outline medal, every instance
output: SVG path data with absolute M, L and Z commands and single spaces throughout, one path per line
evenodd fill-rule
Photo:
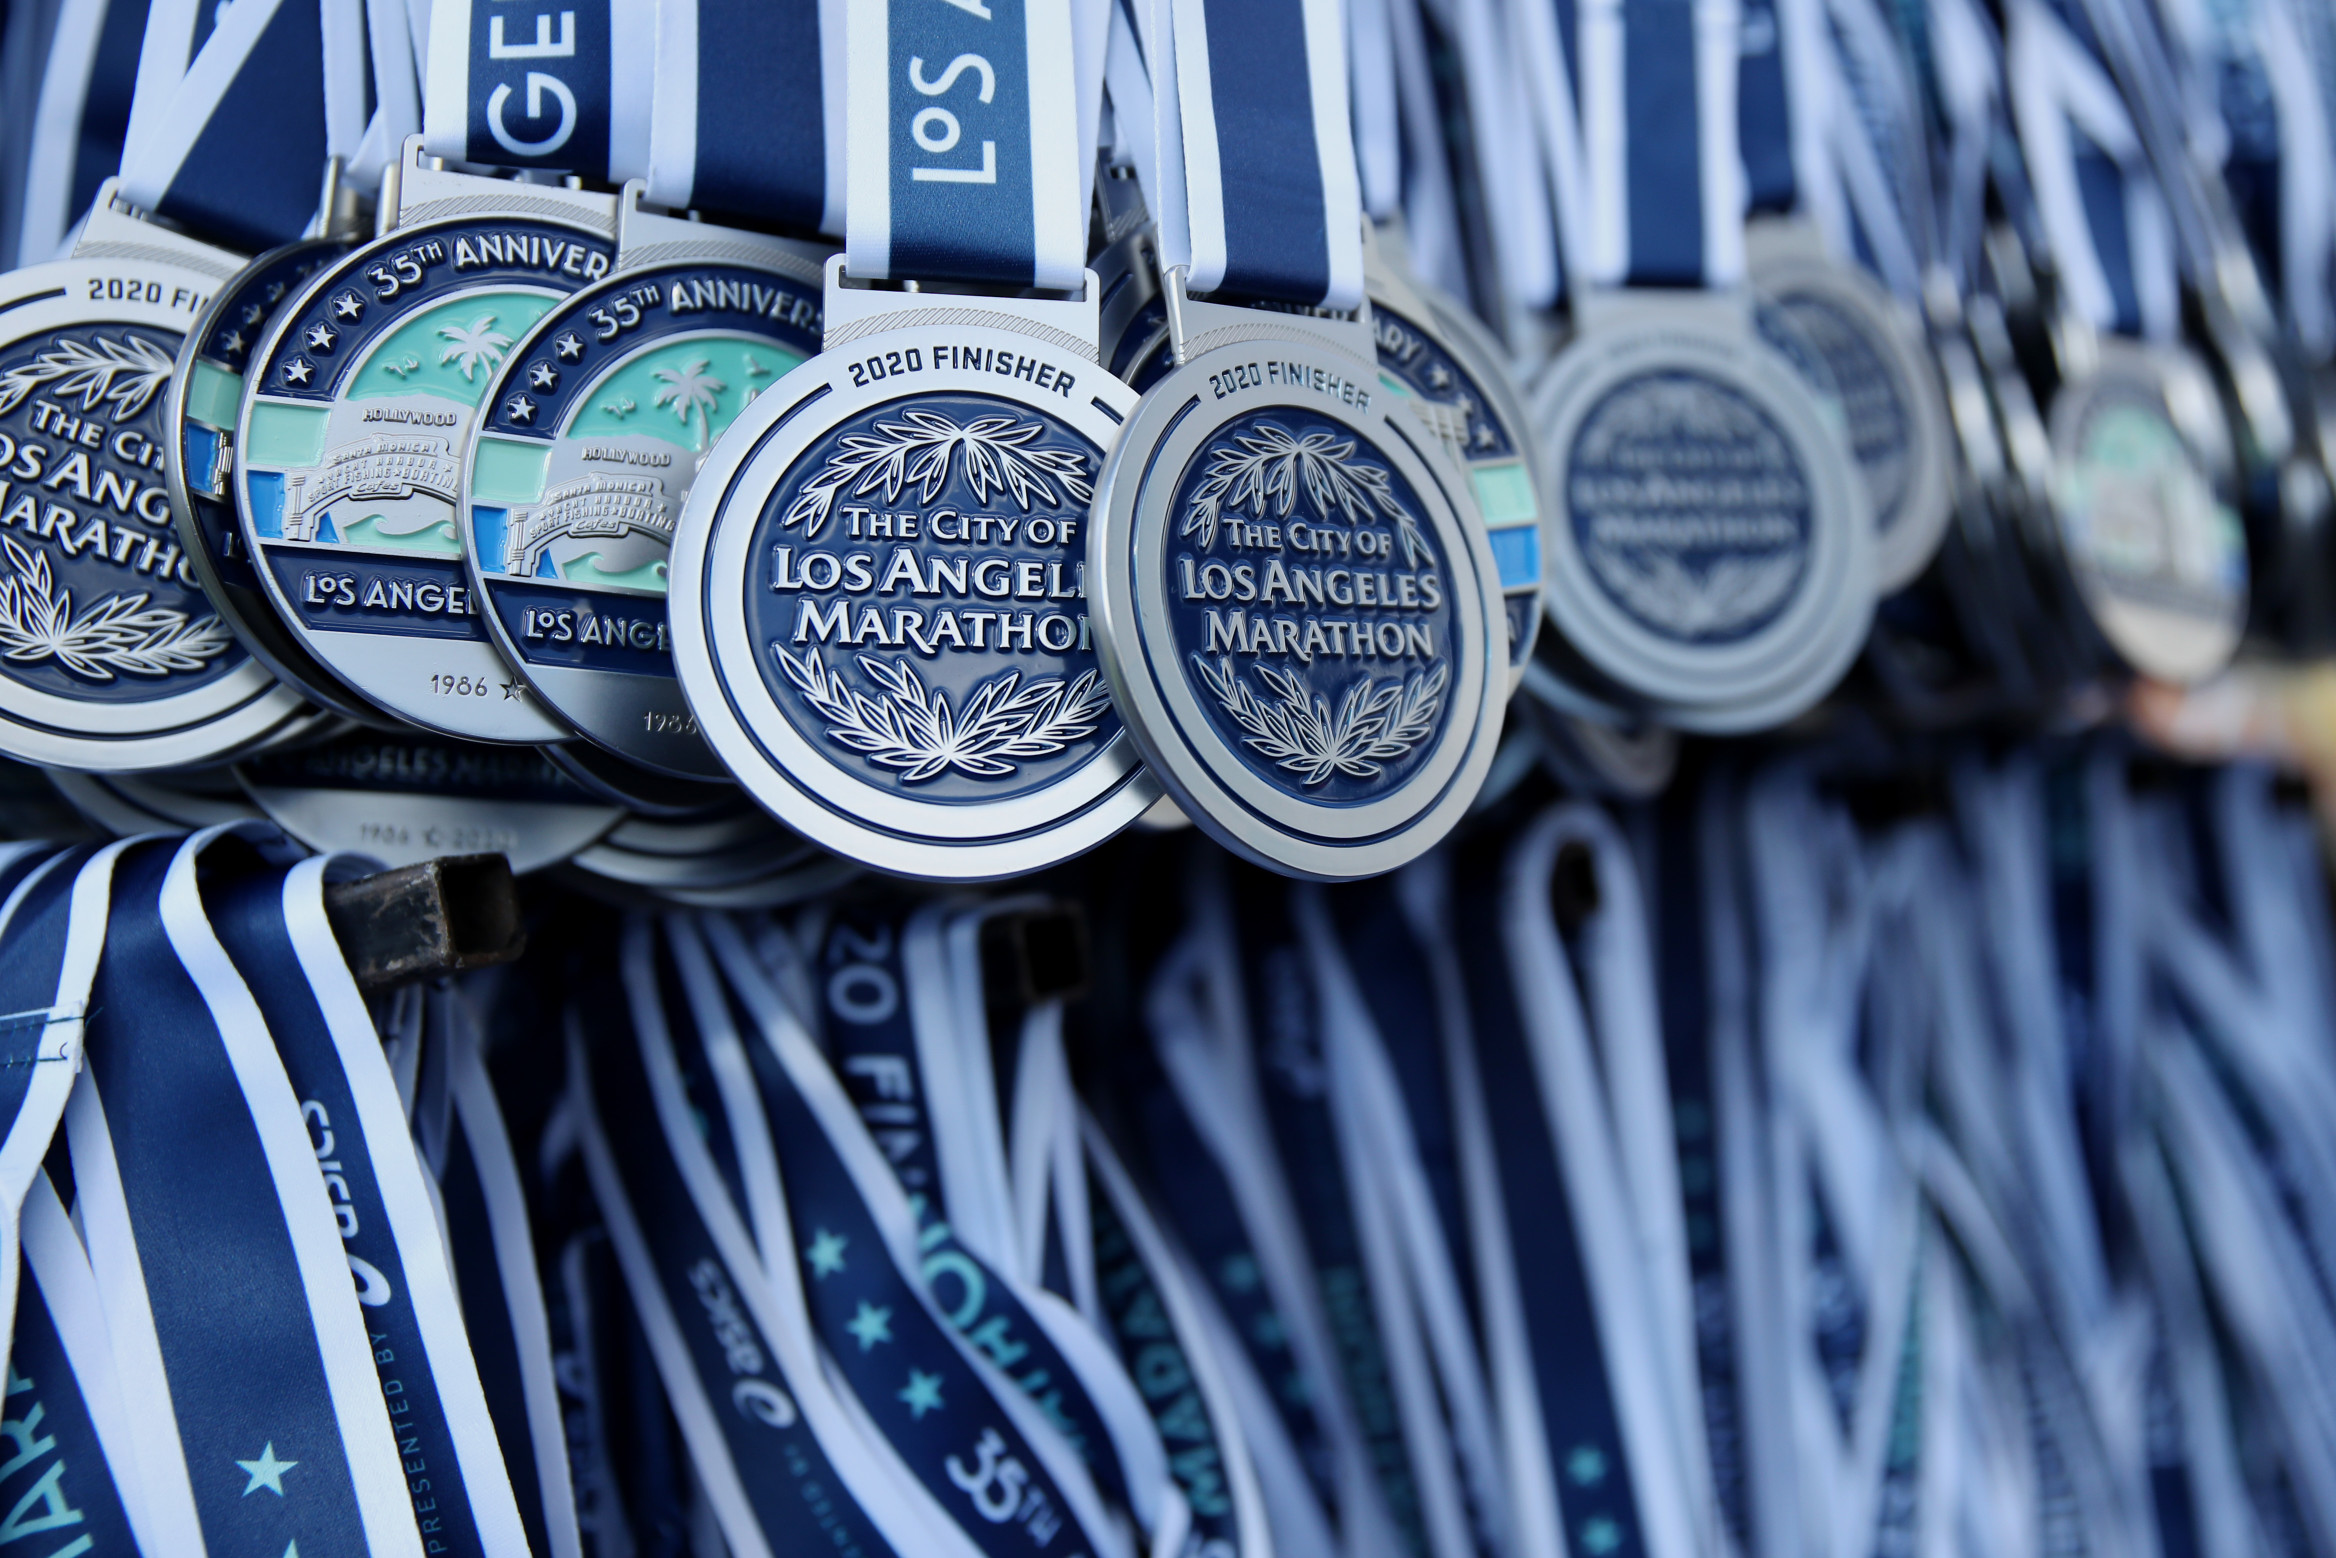
M 207 762 L 258 743 L 304 709 L 242 646 L 209 600 L 173 522 L 169 488 L 180 460 L 167 394 L 188 333 L 243 263 L 238 254 L 186 235 L 263 248 L 298 236 L 312 221 L 326 158 L 356 149 L 362 88 L 338 62 L 358 58 L 355 5 L 292 3 L 212 31 L 195 50 L 187 17 L 148 28 L 121 179 L 104 184 L 69 258 L 8 273 L 0 291 L 0 444 L 7 449 L 0 527 L 0 750 L 30 761 L 112 771 Z M 334 67 L 287 79 L 264 63 L 287 51 Z M 260 146 L 208 128 L 259 132 Z M 143 220 L 132 211 L 152 211 L 173 226 Z
M 1379 368 L 1414 397 L 1413 410 L 1438 434 L 1451 458 L 1467 473 L 1474 513 L 1482 520 L 1502 588 L 1512 689 L 1523 677 L 1542 623 L 1541 528 L 1545 511 L 1537 457 L 1525 412 L 1492 336 L 1462 308 L 1409 282 L 1387 252 L 1391 239 L 1383 234 L 1366 246 L 1366 277 Z
M 2172 339 L 2178 324 L 2176 259 L 2165 203 L 2100 55 L 2101 43 L 2084 15 L 2041 0 L 2023 0 L 2010 11 L 2005 44 L 2011 103 L 2042 232 L 2050 242 L 2061 301 L 2050 332 L 2059 379 L 2045 413 L 2052 452 L 2050 553 L 2082 625 L 2080 641 L 2095 660 L 2179 685 L 2197 681 L 2226 665 L 2244 633 L 2248 606 L 2247 537 L 2228 499 L 2234 459 L 2227 424 L 2205 364 Z M 2114 202 L 2087 192 L 2116 190 Z M 2097 88 L 2079 96 L 2071 81 Z
M 1160 151 L 1190 192 L 1185 223 L 1163 222 L 1162 255 L 1177 369 L 1155 385 L 1129 422 L 1097 489 L 1088 558 L 1111 689 L 1143 752 L 1182 811 L 1220 843 L 1276 870 L 1329 879 L 1384 872 L 1432 845 L 1472 801 L 1497 744 L 1508 651 L 1497 569 L 1460 469 L 1380 378 L 1364 288 L 1361 219 L 1343 110 L 1316 120 L 1287 96 L 1239 84 L 1226 67 L 1171 76 L 1165 54 L 1154 60 L 1155 87 L 1177 80 L 1183 135 Z M 1276 56 L 1313 59 L 1312 102 L 1344 103 L 1337 33 L 1319 9 L 1294 3 L 1208 16 L 1212 35 L 1261 70 Z M 1296 170 L 1326 221 L 1279 228 L 1245 204 L 1264 181 Z M 1231 141 L 1216 136 L 1220 102 L 1290 104 Z M 1242 308 L 1193 296 L 1205 292 L 1307 305 L 1330 318 Z
M 538 752 L 366 731 L 295 750 L 261 754 L 238 765 L 237 774 L 252 801 L 275 823 L 312 851 L 364 854 L 394 867 L 442 856 L 500 851 L 520 874 L 562 861 L 606 833 L 625 816 L 622 809 L 584 791 L 561 775 Z
M 971 13 L 868 5 L 853 10 L 855 79 L 848 147 L 853 192 L 846 213 L 850 261 L 829 261 L 822 303 L 826 350 L 756 397 L 705 461 L 674 536 L 670 605 L 676 670 L 707 741 L 753 798 L 806 837 L 852 859 L 904 874 L 970 880 L 1039 869 L 1109 838 L 1157 798 L 1102 680 L 1083 578 L 1089 494 L 1136 397 L 1097 363 L 1096 287 L 1085 271 L 1079 164 L 1060 155 L 1073 136 L 1069 31 L 1062 13 L 1042 4 L 984 21 Z M 917 274 L 1081 294 L 1071 301 L 880 289 L 878 281 Z M 990 101 L 972 64 L 947 81 L 910 60 L 982 60 L 1000 85 Z M 910 135 L 886 119 L 886 101 L 926 100 Z
M 1534 417 L 1554 469 L 1559 516 L 1546 532 L 1550 611 L 1570 644 L 1599 674 L 1671 724 L 1702 731 L 1751 730 L 1788 720 L 1825 694 L 1862 645 L 1872 603 L 1871 519 L 1853 464 L 1787 357 L 1755 333 L 1748 301 L 1733 289 L 1744 271 L 1732 34 L 1622 2 L 1584 10 L 1575 38 L 1556 40 L 1581 65 L 1583 222 L 1574 303 L 1579 332 L 1536 387 Z M 1678 183 L 1691 173 L 1701 199 L 1684 200 Z
M 674 680 L 664 599 L 674 524 L 706 453 L 741 410 L 820 348 L 820 249 L 746 231 L 656 216 L 640 206 L 710 207 L 817 230 L 829 204 L 825 163 L 817 157 L 768 158 L 698 131 L 750 111 L 739 95 L 753 81 L 754 113 L 797 104 L 815 133 L 823 131 L 820 49 L 795 35 L 808 17 L 783 8 L 725 18 L 719 42 L 668 17 L 660 26 L 660 85 L 652 113 L 648 184 L 622 196 L 615 271 L 555 306 L 505 358 L 482 395 L 483 419 L 465 455 L 462 536 L 488 631 L 546 708 L 605 751 L 664 774 L 699 780 L 726 777 Z
M 564 294 L 608 273 L 614 201 L 565 189 L 487 182 L 429 169 L 417 142 L 409 142 L 389 231 L 313 275 L 284 307 L 254 355 L 237 427 L 234 484 L 243 538 L 267 595 L 295 641 L 378 708 L 426 729 L 474 741 L 537 742 L 563 739 L 569 730 L 543 710 L 488 638 L 456 529 L 462 447 L 488 381 L 521 335 Z

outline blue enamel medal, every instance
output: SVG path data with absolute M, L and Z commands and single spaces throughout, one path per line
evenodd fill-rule
M 558 189 L 491 184 L 492 207 L 477 211 L 478 180 L 429 171 L 412 142 L 400 178 L 397 226 L 311 278 L 278 316 L 254 354 L 236 432 L 235 497 L 246 549 L 285 627 L 341 680 L 389 714 L 443 734 L 484 741 L 543 742 L 568 735 L 495 648 L 466 570 L 457 525 L 463 445 L 488 387 L 514 345 L 561 297 L 608 274 L 614 200 Z

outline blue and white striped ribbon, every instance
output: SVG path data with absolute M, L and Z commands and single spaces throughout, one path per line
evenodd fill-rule
M 2011 0 L 2006 9 L 2006 64 L 2009 98 L 2039 221 L 2070 305 L 2078 316 L 2100 329 L 2162 341 L 2172 339 L 2180 327 L 2176 259 L 2171 221 L 2128 107 L 2120 97 L 2092 27 L 2078 9 L 2046 0 Z
M 425 1058 L 442 1073 L 447 1127 L 433 1176 L 444 1211 L 447 1250 L 458 1286 L 471 1349 L 530 1551 L 548 1558 L 582 1558 L 583 1548 L 547 1316 L 523 1181 L 482 1056 L 477 1021 L 462 991 L 444 986 L 426 992 Z
M 846 4 L 841 0 L 660 0 L 656 7 L 656 80 L 651 117 L 646 196 L 656 204 L 752 217 L 806 232 L 843 233 Z
M 366 32 L 359 0 L 247 0 L 215 10 L 194 0 L 154 0 L 142 48 L 137 91 L 122 159 L 121 193 L 133 205 L 165 216 L 200 234 L 249 250 L 265 249 L 298 237 L 314 223 L 326 159 L 354 155 L 366 128 Z
M 566 174 L 617 183 L 647 172 L 657 39 L 656 8 L 636 0 L 436 0 L 430 8 L 423 133 L 429 154 L 472 165 Z
M 1151 53 L 1163 188 L 1182 190 L 1163 199 L 1159 220 L 1163 266 L 1187 266 L 1190 292 L 1351 309 L 1362 301 L 1361 191 L 1349 112 L 1345 25 L 1337 0 L 1152 0 L 1166 16 L 1151 31 L 1174 42 Z
M 56 258 L 75 222 L 86 211 L 103 180 L 119 172 L 147 13 L 147 0 L 65 0 L 57 9 L 36 91 L 20 107 L 31 109 L 11 244 L 0 256 L 16 266 Z
M 1582 111 L 1587 236 L 1584 275 L 1595 285 L 1730 288 L 1743 278 L 1746 181 L 1737 135 L 1740 10 L 1735 0 L 1587 0 L 1578 9 L 1576 74 Z
M 46 1173 L 38 1175 L 24 1206 L 24 1251 L 28 1280 L 13 1311 L 13 1348 L 0 1401 L 0 1432 L 10 1453 L 0 1469 L 0 1496 L 12 1509 L 7 1525 L 13 1541 L 46 1533 L 51 1558 L 163 1550 L 147 1521 L 130 1421 L 133 1405 L 122 1392 L 97 1288 L 79 1234 Z
M 429 1551 L 457 1558 L 522 1558 L 530 1550 L 476 1366 L 428 1186 L 377 1031 L 325 918 L 322 895 L 328 874 L 347 875 L 352 867 L 316 857 L 282 872 L 260 871 L 230 882 L 216 864 L 203 890 L 208 922 L 258 1004 L 309 1133 L 319 1179 L 329 1194 L 413 1501 L 414 1519 Z
M 726 1014 L 742 1008 L 739 1060 L 721 1089 L 765 1266 L 790 1278 L 803 1322 L 825 1348 L 838 1383 L 937 1514 L 973 1548 L 994 1558 L 1030 1558 L 1067 1531 L 1101 1558 L 1131 1550 L 1108 1516 L 1087 1471 L 1026 1380 L 1040 1338 L 1033 1327 L 1001 1312 L 1009 1300 L 973 1289 L 974 1264 L 941 1233 L 933 1238 L 847 1094 L 733 921 L 708 915 L 701 935 L 686 919 L 667 922 L 694 1012 L 708 1037 L 737 1022 Z M 944 1309 L 939 1278 L 953 1271 L 958 1280 Z M 957 1319 L 1001 1321 L 960 1332 Z M 1007 1339 L 1032 1351 L 990 1350 Z M 984 1297 L 983 1309 L 968 1315 L 967 1298 Z
M 292 849 L 273 831 L 237 823 L 177 841 L 135 844 L 116 867 L 103 959 L 92 991 L 88 1059 L 65 1122 L 80 1217 L 131 1415 L 141 1479 L 160 1554 L 280 1558 L 292 1546 L 389 1558 L 424 1558 L 407 1479 L 331 1198 L 297 1096 L 271 1043 L 267 1017 L 208 921 L 196 869 L 205 856 L 261 855 L 280 870 Z
M 1093 89 L 1080 80 L 1081 56 L 1072 0 L 982 0 L 960 5 L 918 0 L 864 0 L 849 7 L 846 244 L 850 274 L 867 279 L 930 277 L 1072 292 L 1083 285 L 1087 226 L 1084 199 L 1093 142 L 1082 100 L 1100 91 L 1103 51 L 1093 48 Z

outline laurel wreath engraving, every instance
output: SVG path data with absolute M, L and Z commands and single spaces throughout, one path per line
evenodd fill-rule
M 1199 534 L 1202 548 L 1211 548 L 1226 509 L 1248 509 L 1262 516 L 1269 506 L 1280 516 L 1292 514 L 1301 485 L 1322 519 L 1340 519 L 1351 526 L 1383 514 L 1395 522 L 1409 564 L 1416 566 L 1428 549 L 1415 519 L 1394 496 L 1390 471 L 1356 457 L 1357 441 L 1318 430 L 1300 437 L 1269 421 L 1212 451 L 1208 473 L 1194 494 L 1179 534 Z
M 880 698 L 846 685 L 839 673 L 826 667 L 815 647 L 799 657 L 780 646 L 773 646 L 785 674 L 828 725 L 828 736 L 879 766 L 899 770 L 904 782 L 919 783 L 952 769 L 977 778 L 1003 778 L 1017 772 L 1015 761 L 1059 753 L 1071 742 L 1093 734 L 1109 706 L 1108 695 L 1094 669 L 1069 682 L 1057 676 L 1023 683 L 1021 671 L 1009 671 L 978 684 L 954 712 L 944 691 L 928 691 L 908 660 L 889 663 L 868 654 L 855 657 L 865 676 L 881 690 Z
M 76 615 L 70 590 L 54 590 L 48 557 L 30 551 L 12 537 L 0 539 L 14 576 L 0 582 L 0 658 L 22 664 L 54 659 L 74 673 L 94 681 L 113 681 L 117 672 L 146 678 L 199 669 L 229 646 L 230 637 L 216 614 L 191 621 L 183 611 L 149 606 L 149 593 L 114 594 Z
M 1586 553 L 1594 574 L 1641 617 L 1683 637 L 1697 637 L 1728 632 L 1760 617 L 1790 592 L 1800 576 L 1802 559 L 1795 551 L 1764 558 L 1725 558 L 1696 575 L 1674 557 L 1653 553 L 1642 565 L 1615 547 L 1594 544 Z
M 964 473 L 980 503 L 988 503 L 993 492 L 1009 494 L 1026 513 L 1034 502 L 1058 504 L 1057 482 L 1069 499 L 1084 503 L 1093 495 L 1084 451 L 1028 447 L 1047 430 L 1044 422 L 1025 422 L 1008 415 L 983 415 L 963 424 L 928 409 L 905 410 L 900 420 L 875 423 L 875 436 L 851 434 L 791 504 L 781 521 L 784 528 L 802 527 L 806 541 L 818 537 L 839 498 L 865 496 L 881 488 L 886 502 L 896 501 L 903 490 L 915 487 L 920 501 L 930 504 L 946 484 L 954 461 L 962 456 Z
M 1339 773 L 1364 779 L 1381 774 L 1383 762 L 1403 758 L 1432 732 L 1449 675 L 1442 664 L 1400 680 L 1380 683 L 1366 673 L 1355 680 L 1339 698 L 1336 712 L 1292 673 L 1261 665 L 1256 673 L 1275 699 L 1270 704 L 1257 696 L 1226 656 L 1214 664 L 1197 654 L 1193 658 L 1203 682 L 1243 732 L 1245 744 L 1314 787 Z
M 28 362 L 0 372 L 0 416 L 14 410 L 35 388 L 50 384 L 59 400 L 78 397 L 85 412 L 111 402 L 114 421 L 124 421 L 140 413 L 169 380 L 174 368 L 174 357 L 143 337 L 125 334 L 118 342 L 99 336 L 88 342 L 61 340 Z

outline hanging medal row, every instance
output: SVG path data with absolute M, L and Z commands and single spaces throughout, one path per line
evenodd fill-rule
M 1134 827 L 1195 828 L 1251 863 L 1325 882 L 1394 870 L 1445 837 L 1495 778 L 1539 765 L 1589 794 L 1652 795 L 1690 736 L 1839 728 L 2035 730 L 2100 719 L 2138 685 L 2192 686 L 2232 663 L 2315 653 L 2332 611 L 2322 398 L 2336 334 L 2324 185 L 2336 115 L 2324 6 L 2257 0 L 2241 20 L 2136 0 L 1535 4 L 1533 0 L 791 4 L 53 0 L 12 21 L 0 358 L 0 749 L 108 830 L 264 815 L 309 846 L 402 861 L 490 851 L 623 900 L 775 905 L 862 869 L 951 883 L 1039 872 Z

